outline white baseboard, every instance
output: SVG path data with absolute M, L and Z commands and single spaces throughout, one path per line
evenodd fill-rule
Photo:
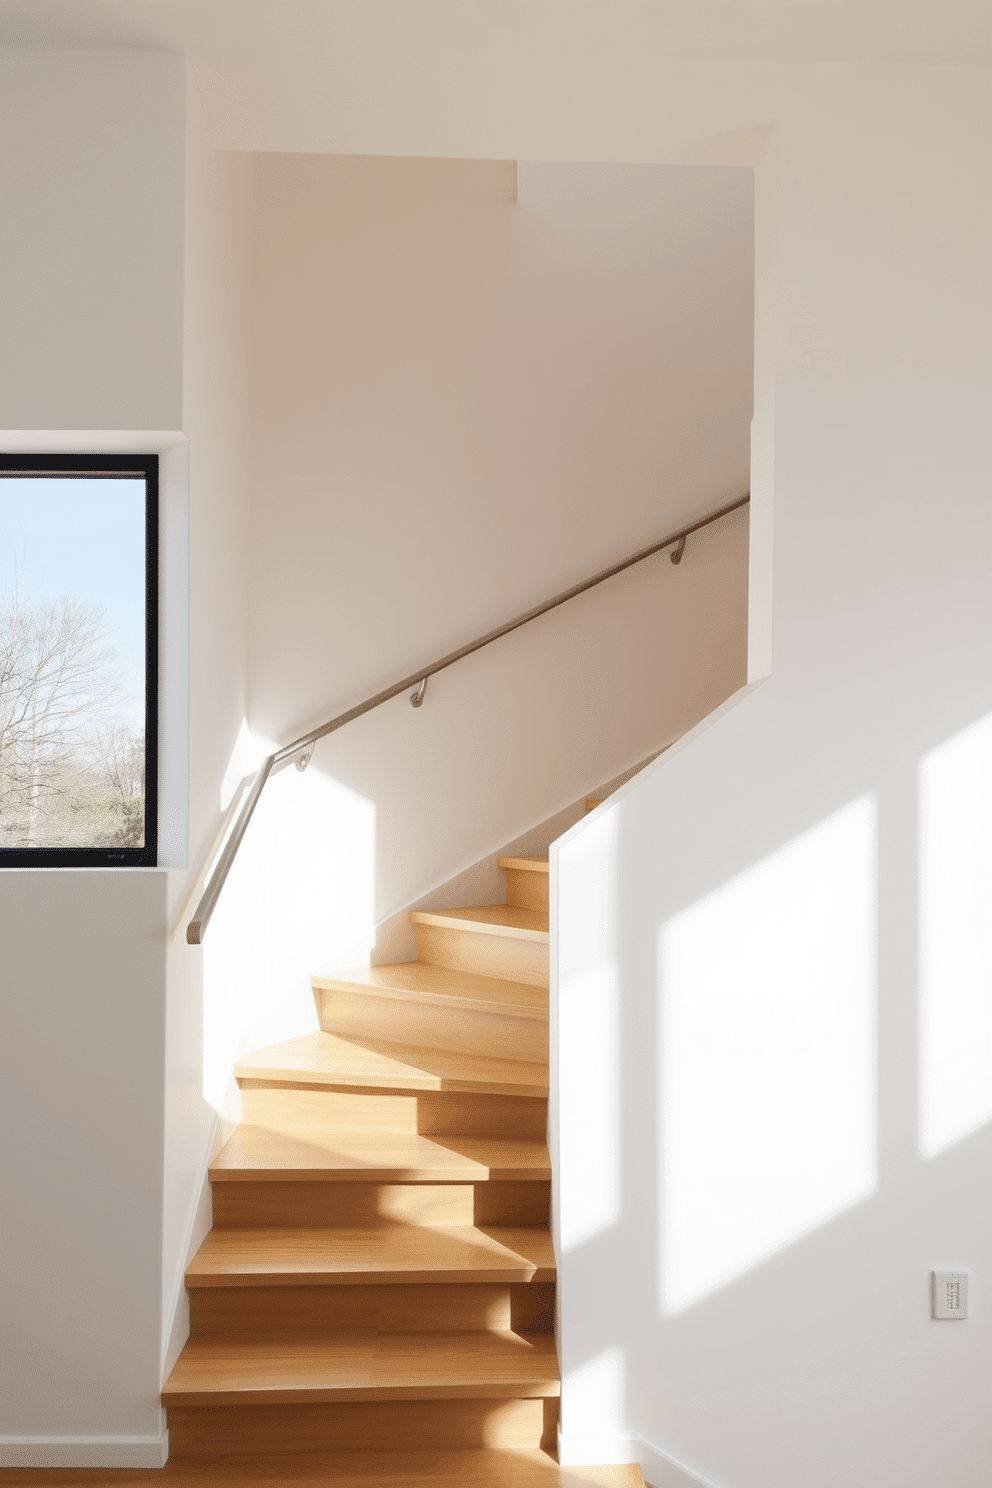
M 711 1480 L 703 1478 L 670 1456 L 642 1438 L 634 1438 L 634 1458 L 639 1464 L 648 1488 L 716 1488 Z
M 41 1468 L 156 1469 L 164 1467 L 168 1459 L 168 1430 L 158 1436 L 126 1437 L 78 1437 L 48 1436 L 22 1437 L 0 1436 L 0 1468 Z
M 559 1426 L 558 1437 L 558 1459 L 561 1467 L 576 1467 L 634 1463 L 638 1461 L 636 1440 L 628 1435 L 617 1433 L 610 1433 L 588 1436 L 562 1432 Z

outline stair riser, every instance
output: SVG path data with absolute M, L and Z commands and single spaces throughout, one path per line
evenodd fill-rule
M 468 1133 L 487 1135 L 544 1137 L 546 1130 L 546 1100 L 542 1097 L 519 1097 L 451 1092 L 424 1092 L 400 1096 L 384 1094 L 358 1095 L 322 1088 L 301 1088 L 241 1079 L 240 1083 L 244 1121 L 295 1137 L 325 1137 L 337 1132 L 358 1130 L 433 1135 Z
M 548 1032 L 546 1019 L 524 1018 L 421 1004 L 411 1001 L 325 989 L 317 995 L 321 1029 L 346 1038 L 371 1038 L 419 1046 L 535 1063 L 548 1062 Z
M 505 869 L 506 889 L 506 904 L 512 906 L 547 913 L 549 908 L 548 873 L 516 869 Z
M 445 1285 L 327 1286 L 192 1288 L 190 1296 L 190 1336 L 237 1335 L 256 1340 L 292 1336 L 321 1338 L 333 1333 L 455 1331 L 510 1328 L 531 1333 L 550 1333 L 553 1325 L 554 1283 L 460 1284 Z
M 539 1447 L 546 1436 L 545 1416 L 557 1421 L 557 1399 L 479 1400 L 435 1401 L 426 1409 L 421 1401 L 351 1402 L 320 1405 L 228 1406 L 198 1409 L 171 1407 L 168 1411 L 170 1458 L 178 1461 L 272 1452 L 423 1451 L 444 1447 L 450 1449 L 486 1446 L 505 1449 Z
M 454 930 L 441 926 L 417 925 L 418 959 L 429 964 L 495 977 L 530 985 L 547 987 L 549 983 L 547 943 L 483 933 Z
M 246 1123 L 265 1126 L 288 1135 L 305 1137 L 307 1133 L 327 1135 L 333 1132 L 354 1131 L 412 1133 L 417 1131 L 417 1094 L 394 1095 L 387 1092 L 366 1094 L 329 1090 L 324 1088 L 304 1089 L 266 1082 L 241 1079 L 239 1083 L 242 1101 L 242 1120 Z
M 292 1181 L 248 1181 L 213 1183 L 213 1222 L 216 1227 L 353 1227 L 386 1222 L 433 1224 L 529 1225 L 548 1224 L 550 1184 L 545 1181 L 493 1182 L 474 1184 L 393 1184 Z

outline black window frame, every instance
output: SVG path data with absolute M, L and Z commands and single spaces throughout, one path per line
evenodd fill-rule
M 155 454 L 38 454 L 0 453 L 0 479 L 7 475 L 48 477 L 61 475 L 71 479 L 137 477 L 145 480 L 145 783 L 144 844 L 140 847 L 78 847 L 0 848 L 0 868 L 129 868 L 158 867 L 159 681 L 159 456 Z

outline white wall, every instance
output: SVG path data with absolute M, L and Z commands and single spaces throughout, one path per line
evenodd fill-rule
M 0 340 L 5 348 L 0 373 L 0 419 L 5 429 L 179 429 L 181 420 L 182 372 L 182 140 L 174 125 L 183 65 L 165 56 L 4 51 L 0 60 L 0 161 L 4 190 L 0 229 Z
M 745 488 L 750 410 L 752 231 L 750 171 L 522 167 L 519 205 L 513 162 L 259 155 L 256 172 L 253 488 L 249 598 L 252 727 L 281 743 L 397 678 Z M 305 778 L 290 772 L 277 785 L 306 821 L 308 838 L 280 829 L 274 805 L 251 829 L 237 891 L 259 944 L 233 971 L 244 1006 L 294 993 L 296 1018 L 306 1018 L 313 961 L 361 960 L 378 922 L 677 736 L 743 681 L 747 515 L 698 536 L 676 570 L 665 557 L 435 678 L 419 712 L 402 697 L 322 744 Z M 324 903 L 322 940 L 309 937 L 291 899 L 317 886 Z M 368 886 L 362 902 L 344 901 L 335 874 Z M 306 949 L 296 965 L 276 967 L 277 941 Z M 243 944 L 243 929 L 219 926 L 213 943 Z M 293 1030 L 255 1017 L 252 1038 Z
M 58 871 L 6 872 L 0 882 L 0 930 L 3 1033 L 0 1043 L 0 1122 L 6 1135 L 2 1153 L 2 1302 L 5 1347 L 0 1352 L 0 1463 L 158 1464 L 163 1450 L 159 1389 L 163 1008 L 166 885 L 162 874 Z M 0 427 L 37 432 L 38 448 L 68 447 L 58 430 L 105 430 L 133 446 L 135 430 L 177 430 L 180 422 L 184 67 L 168 56 L 0 54 L 0 326 Z
M 704 1481 L 726 1488 L 914 1488 L 940 1481 L 975 1488 L 988 1481 L 989 1410 L 992 1100 L 989 809 L 992 589 L 989 415 L 992 392 L 992 80 L 987 69 L 736 69 L 713 77 L 678 123 L 707 135 L 729 106 L 775 125 L 758 177 L 756 401 L 775 436 L 756 438 L 755 520 L 774 507 L 774 674 L 710 727 L 667 755 L 561 842 L 556 855 L 563 1441 L 566 1458 L 627 1447 L 659 1486 Z M 965 1324 L 929 1320 L 928 1272 L 938 1266 L 971 1269 L 973 1314 Z

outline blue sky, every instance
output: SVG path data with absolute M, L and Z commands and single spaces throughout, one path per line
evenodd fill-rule
M 19 569 L 22 601 L 29 603 L 66 596 L 102 605 L 108 620 L 107 644 L 117 652 L 116 667 L 123 677 L 126 700 L 120 716 L 138 731 L 144 722 L 145 574 L 145 484 L 143 479 L 4 478 L 0 478 L 0 606 L 11 595 Z

